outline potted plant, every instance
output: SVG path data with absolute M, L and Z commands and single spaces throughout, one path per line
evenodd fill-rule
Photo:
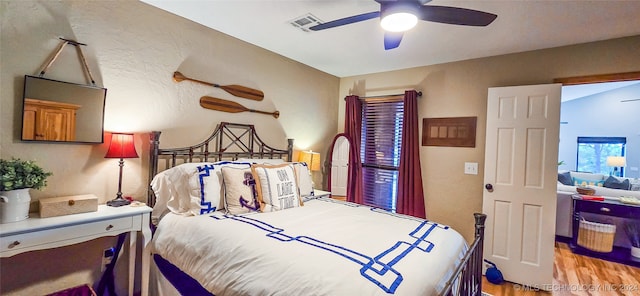
M 29 189 L 40 189 L 45 187 L 47 177 L 51 176 L 52 172 L 46 172 L 33 161 L 24 161 L 17 158 L 13 158 L 9 160 L 0 159 L 0 223 L 14 222 L 23 220 L 28 218 L 29 204 L 31 200 L 29 192 Z
M 625 231 L 632 245 L 631 250 L 631 254 L 633 257 L 640 258 L 640 221 L 634 220 L 629 221 L 625 222 Z

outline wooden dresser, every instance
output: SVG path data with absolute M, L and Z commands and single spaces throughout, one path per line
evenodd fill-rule
M 75 141 L 76 127 L 76 111 L 82 106 L 73 104 L 51 101 L 47 101 L 27 98 L 24 102 L 22 140 L 67 141 Z

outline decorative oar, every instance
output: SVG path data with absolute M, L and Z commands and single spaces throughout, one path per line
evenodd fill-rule
M 239 85 L 221 85 L 217 84 L 190 78 L 177 71 L 173 73 L 173 78 L 176 82 L 180 82 L 184 80 L 187 80 L 206 85 L 215 87 L 220 88 L 233 95 L 237 97 L 240 97 L 257 101 L 262 101 L 264 97 L 264 93 L 262 91 Z
M 226 112 L 233 113 L 247 112 L 252 112 L 271 115 L 278 119 L 279 116 L 279 111 L 271 112 L 262 111 L 258 110 L 250 109 L 238 103 L 231 101 L 213 97 L 208 96 L 204 96 L 200 98 L 200 103 L 201 107 L 208 109 Z

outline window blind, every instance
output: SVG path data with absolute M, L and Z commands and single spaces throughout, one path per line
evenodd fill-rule
M 362 110 L 361 155 L 363 183 L 363 199 L 365 204 L 389 210 L 395 211 L 398 182 L 398 171 L 400 159 L 400 151 L 402 135 L 402 125 L 404 110 L 404 105 L 402 100 L 387 101 L 383 100 L 363 101 Z

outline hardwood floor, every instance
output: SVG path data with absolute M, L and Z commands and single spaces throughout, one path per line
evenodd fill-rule
M 573 254 L 566 243 L 556 242 L 554 264 L 554 279 L 551 292 L 541 291 L 532 291 L 519 285 L 510 283 L 504 283 L 500 285 L 494 285 L 483 279 L 482 290 L 495 296 L 532 296 L 543 295 L 566 296 L 585 296 L 608 295 L 640 296 L 640 268 L 592 258 L 587 256 Z
M 332 197 L 332 198 L 344 201 L 346 201 L 346 196 L 333 195 L 333 193 L 331 197 Z

